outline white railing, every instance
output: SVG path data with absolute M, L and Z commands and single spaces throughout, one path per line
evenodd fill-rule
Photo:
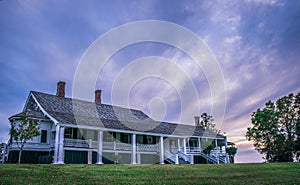
M 202 149 L 199 147 L 186 147 L 187 154 L 188 153 L 193 153 L 202 152 Z
M 193 155 L 189 155 L 185 154 L 181 151 L 178 151 L 174 154 L 168 151 L 169 150 L 164 150 L 164 154 L 166 158 L 166 160 L 170 162 L 171 163 L 175 164 L 179 164 L 179 159 L 181 159 L 188 163 L 193 164 L 194 160 L 193 162 Z
M 223 150 L 215 149 L 210 151 L 210 154 L 204 154 L 201 148 L 199 147 L 186 147 L 186 150 L 188 154 L 191 154 L 195 155 L 199 155 L 203 157 L 209 161 L 213 163 L 228 163 L 228 154 Z M 182 152 L 184 151 L 182 147 L 178 154 L 183 153 L 181 154 L 185 154 Z M 186 158 L 185 156 L 185 160 L 190 156 L 188 155 L 187 156 Z M 180 156 L 180 155 L 178 156 L 182 158 L 184 158 Z
M 1 144 L 0 151 L 0 163 L 2 163 L 2 164 L 6 161 L 8 153 L 7 150 L 7 146 L 4 142 L 4 144 Z
M 114 150 L 115 148 L 114 142 L 103 142 L 102 145 L 103 149 L 108 150 Z
M 67 147 L 72 147 L 85 148 L 89 148 L 89 140 L 72 139 L 69 139 L 65 138 L 64 141 L 64 146 Z
M 47 149 L 51 148 L 51 145 L 48 143 L 32 142 L 27 142 L 24 147 L 24 149 Z M 15 148 L 19 148 L 16 142 L 12 142 L 8 147 L 10 149 Z
M 215 156 L 211 156 L 202 152 L 198 154 L 200 154 L 200 156 L 201 156 L 209 161 L 214 164 L 218 163 L 218 161 L 216 157 Z
M 67 147 L 89 148 L 97 148 L 98 146 L 98 141 L 87 140 L 73 139 L 64 139 L 64 146 Z M 114 141 L 116 142 L 103 142 L 102 145 L 103 149 L 107 150 L 124 151 L 131 151 L 132 149 L 132 144 L 130 144 L 118 142 Z M 137 151 L 140 152 L 158 152 L 158 144 L 137 144 Z
M 178 157 L 167 150 L 165 148 L 164 153 L 164 155 L 167 161 L 171 162 L 169 163 L 174 163 L 175 165 L 176 161 L 176 157 Z
M 120 151 L 118 150 L 125 151 L 131 151 L 132 147 L 132 145 L 130 144 L 122 143 L 118 142 L 114 142 L 116 146 L 115 147 L 114 149 Z
M 210 153 L 211 156 L 215 156 L 226 155 L 226 152 L 222 150 L 214 149 L 215 150 L 211 150 Z
M 173 154 L 166 149 L 165 148 L 164 153 L 164 154 L 166 158 L 170 158 L 175 155 Z
M 91 148 L 98 148 L 98 141 L 92 141 L 91 144 Z
M 190 158 L 190 156 L 183 153 L 184 152 L 178 151 L 177 153 L 179 157 L 183 159 L 184 161 L 189 162 L 191 163 Z
M 158 144 L 137 144 L 137 151 L 140 152 L 158 152 Z
M 67 147 L 89 148 L 93 148 L 96 149 L 98 146 L 98 141 L 87 140 L 73 139 L 64 139 L 64 146 Z M 114 141 L 116 142 L 103 142 L 102 145 L 103 149 L 107 150 L 124 151 L 131 151 L 132 149 L 132 144 L 130 144 L 118 142 Z M 137 152 L 158 152 L 159 146 L 158 148 L 158 144 L 137 144 Z

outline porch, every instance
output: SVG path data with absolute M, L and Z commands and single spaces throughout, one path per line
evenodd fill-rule
M 98 149 L 99 143 L 100 142 L 91 140 L 71 139 L 66 139 L 68 138 L 64 139 L 64 147 L 76 149 L 80 148 L 84 149 L 91 149 L 96 151 Z M 132 148 L 132 144 L 128 143 L 123 143 L 119 141 L 107 142 L 103 141 L 102 144 L 102 148 L 104 152 L 124 152 L 128 151 L 131 152 Z M 136 150 L 137 152 L 146 153 L 153 153 L 158 154 L 159 150 L 159 145 L 157 144 L 141 144 L 137 143 L 136 146 Z
M 192 165 L 194 156 L 201 156 L 209 159 L 214 163 L 219 163 L 221 156 L 227 156 L 224 153 L 226 146 L 226 140 L 223 138 L 216 138 L 186 137 L 178 137 L 172 136 L 168 137 L 155 135 L 148 135 L 136 133 L 117 132 L 97 130 L 87 130 L 77 131 L 80 129 L 74 128 L 66 128 L 61 126 L 57 126 L 54 145 L 54 164 L 64 164 L 65 151 L 80 151 L 87 152 L 87 163 L 91 164 L 95 157 L 96 159 L 96 164 L 103 164 L 103 156 L 109 153 L 110 156 L 115 155 L 123 155 L 130 159 L 130 164 L 142 164 L 141 155 L 150 155 L 157 156 L 158 160 L 156 163 L 164 164 L 168 160 L 175 164 L 179 164 L 181 158 Z M 213 152 L 209 154 L 205 154 L 202 148 L 207 147 L 205 143 L 209 143 Z M 225 158 L 222 163 L 228 163 Z

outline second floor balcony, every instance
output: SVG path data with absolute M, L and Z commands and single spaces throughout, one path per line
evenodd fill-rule
M 98 141 L 88 140 L 73 139 L 69 139 L 65 138 L 64 141 L 64 147 L 84 148 L 95 149 L 97 149 L 98 145 Z M 104 141 L 103 143 L 102 141 L 102 146 L 103 150 L 123 151 L 131 151 L 132 149 L 132 144 L 124 143 L 115 141 L 111 142 Z M 158 144 L 136 144 L 137 153 L 138 152 L 158 152 L 159 148 Z

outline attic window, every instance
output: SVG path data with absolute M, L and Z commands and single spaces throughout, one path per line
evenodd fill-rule
M 40 111 L 40 110 L 37 104 L 35 104 L 34 110 L 36 111 Z
M 35 111 L 39 111 L 39 108 L 37 104 L 33 102 L 31 102 L 32 109 Z

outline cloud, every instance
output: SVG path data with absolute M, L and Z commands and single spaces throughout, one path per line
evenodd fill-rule
M 261 4 L 272 5 L 276 5 L 277 4 L 277 0 L 245 0 L 245 2 L 250 3 Z
M 231 37 L 226 37 L 224 40 L 225 44 L 232 44 L 241 40 L 243 38 L 240 36 L 235 36 Z
M 170 21 L 191 30 L 204 40 L 216 57 L 223 72 L 226 86 L 227 104 L 225 119 L 222 126 L 222 130 L 226 131 L 229 139 L 237 143 L 239 150 L 237 157 L 237 162 L 261 161 L 261 157 L 244 137 L 246 130 L 251 124 L 250 114 L 270 99 L 274 100 L 291 92 L 300 92 L 300 85 L 298 81 L 300 74 L 299 48 L 300 16 L 299 2 L 294 1 L 260 0 L 245 0 L 240 2 L 226 1 L 135 1 L 128 2 L 118 1 L 112 2 L 104 1 L 84 3 L 80 2 L 36 1 L 2 1 L 0 8 L 0 68 L 1 76 L 0 105 L 1 111 L 0 120 L 1 142 L 6 141 L 9 128 L 7 118 L 21 110 L 30 89 L 54 94 L 56 82 L 64 79 L 67 83 L 67 95 L 71 95 L 73 79 L 79 60 L 88 46 L 98 37 L 116 26 L 134 21 L 149 19 Z M 155 56 L 165 57 L 180 68 L 182 73 L 190 77 L 188 80 L 176 75 L 171 67 L 161 71 L 174 81 L 174 86 L 159 78 L 149 78 L 138 81 L 130 93 L 130 106 L 135 106 L 151 114 L 151 100 L 156 97 L 160 97 L 165 101 L 166 109 L 166 120 L 175 121 L 180 120 L 180 101 L 179 90 L 187 88 L 186 82 L 191 80 L 195 84 L 199 98 L 199 103 L 194 101 L 190 94 L 186 91 L 186 100 L 193 112 L 200 105 L 199 113 L 211 111 L 212 99 L 209 84 L 203 72 L 186 54 L 173 47 L 157 43 L 140 43 L 124 48 L 118 52 L 107 62 L 99 76 L 96 87 L 103 90 L 103 99 L 106 103 L 111 104 L 111 97 L 112 85 L 120 71 L 133 61 L 142 57 Z M 133 77 L 137 70 L 148 72 L 157 66 L 146 69 L 141 66 L 131 71 Z M 134 36 L 134 33 L 124 33 L 125 37 Z M 192 117 L 183 122 L 194 123 Z M 159 101 L 155 106 L 160 105 Z M 106 53 L 97 53 L 101 55 Z

